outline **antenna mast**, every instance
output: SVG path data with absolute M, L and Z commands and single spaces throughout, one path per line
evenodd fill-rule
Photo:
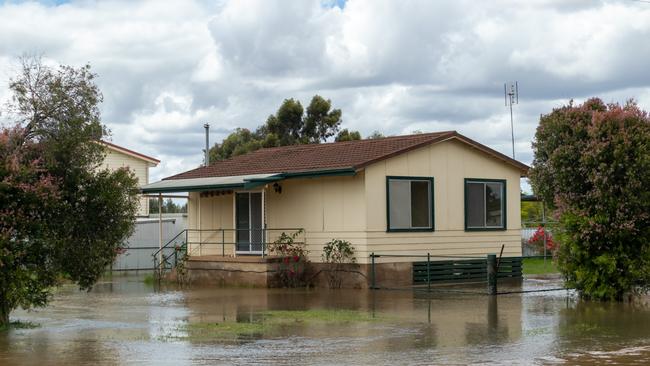
M 512 108 L 513 104 L 518 104 L 518 85 L 517 81 L 513 82 L 515 83 L 511 82 L 504 84 L 504 92 L 505 106 L 510 108 L 510 112 L 511 128 L 512 150 L 512 156 L 515 160 L 515 150 L 514 133 L 513 112 Z

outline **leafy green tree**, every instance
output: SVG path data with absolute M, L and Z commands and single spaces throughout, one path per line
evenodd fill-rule
M 266 122 L 266 131 L 278 137 L 280 142 L 280 146 L 292 145 L 300 142 L 302 136 L 301 132 L 304 126 L 303 118 L 304 110 L 300 102 L 292 99 L 285 99 L 275 115 L 270 115 Z
M 301 132 L 301 138 L 303 143 L 317 143 L 322 141 L 326 141 L 329 137 L 334 136 L 338 130 L 341 123 L 342 113 L 340 109 L 332 109 L 332 105 L 330 100 L 326 100 L 319 95 L 315 95 L 312 99 L 305 115 Z
M 171 198 L 169 198 L 163 201 L 162 209 L 162 213 L 187 213 L 187 204 L 180 205 L 175 203 Z M 149 214 L 159 214 L 158 205 L 158 198 L 149 198 Z
M 533 146 L 535 155 L 530 177 L 534 190 L 559 217 L 563 232 L 560 238 L 559 266 L 567 281 L 567 285 L 577 288 L 583 297 L 604 300 L 621 300 L 628 294 L 647 292 L 650 284 L 650 118 L 634 103 L 629 101 L 626 105 L 604 104 L 600 99 L 591 99 L 580 105 L 569 104 L 541 117 Z
M 258 149 L 262 147 L 262 141 L 258 135 L 245 128 L 238 128 L 219 144 L 214 145 L 209 152 L 210 161 L 214 161 L 223 160 L 233 156 L 241 155 Z
M 361 140 L 361 134 L 357 131 L 350 131 L 347 129 L 342 129 L 337 135 L 335 139 L 336 142 L 349 141 L 357 140 Z
M 340 127 L 342 113 L 340 109 L 332 109 L 331 101 L 315 95 L 307 108 L 306 113 L 300 102 L 293 99 L 285 99 L 276 113 L 268 117 L 264 125 L 257 128 L 255 132 L 242 128 L 238 128 L 227 137 L 219 144 L 215 144 L 209 151 L 210 161 L 215 161 L 227 159 L 231 157 L 248 153 L 264 147 L 272 147 L 312 143 L 318 143 L 336 135 Z
M 103 147 L 96 142 L 106 135 L 106 129 L 101 123 L 98 105 L 102 100 L 101 94 L 94 82 L 95 77 L 88 66 L 77 68 L 64 66 L 54 69 L 42 65 L 39 59 L 23 59 L 21 75 L 9 83 L 13 98 L 6 112 L 15 119 L 16 127 L 3 129 L 0 141 L 0 193 L 2 230 L 0 236 L 0 324 L 6 324 L 10 312 L 18 306 L 25 308 L 46 305 L 52 286 L 60 276 L 65 276 L 84 289 L 89 289 L 99 278 L 106 267 L 112 263 L 123 242 L 133 230 L 134 218 L 138 208 L 137 181 L 133 173 L 126 169 L 108 171 L 100 168 L 105 153 Z
M 523 201 L 525 202 L 521 202 L 521 221 L 525 223 L 537 223 L 541 222 L 542 218 L 542 204 L 539 202 L 529 202 Z
M 52 249 L 47 240 L 50 230 L 47 220 L 52 217 L 51 210 L 55 205 L 58 198 L 57 180 L 45 170 L 41 158 L 42 152 L 39 146 L 31 141 L 24 141 L 24 130 L 20 128 L 3 129 L 0 135 L 0 200 L 2 204 L 2 210 L 0 214 L 0 328 L 8 324 L 10 312 L 18 306 L 28 307 L 42 305 L 47 302 L 48 288 L 56 283 L 55 270 L 48 270 L 47 259 Z
M 376 130 L 375 130 L 366 138 L 369 139 L 379 139 L 387 137 L 385 136 L 380 132 Z

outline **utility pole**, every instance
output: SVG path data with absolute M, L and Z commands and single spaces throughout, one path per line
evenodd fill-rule
M 518 84 L 516 80 L 514 83 L 512 82 L 504 84 L 504 90 L 505 106 L 510 108 L 510 112 L 511 128 L 512 150 L 512 158 L 515 159 L 515 150 L 514 133 L 513 110 L 512 108 L 513 104 L 518 104 Z

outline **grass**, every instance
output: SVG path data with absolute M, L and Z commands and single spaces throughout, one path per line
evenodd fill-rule
M 144 276 L 143 280 L 144 284 L 152 286 L 153 284 L 154 286 L 155 279 L 153 274 L 148 274 Z
M 376 321 L 377 317 L 373 317 L 369 314 L 370 313 L 350 310 L 337 310 L 315 309 L 309 310 L 300 310 L 296 311 L 284 310 L 267 311 L 260 313 L 264 318 L 266 322 L 275 323 L 300 322 L 339 323 L 362 322 L 367 322 Z
M 523 273 L 526 275 L 554 274 L 559 272 L 555 263 L 552 258 L 547 258 L 545 263 L 544 258 L 525 258 L 523 261 Z
M 195 340 L 227 339 L 259 337 L 263 335 L 269 335 L 291 326 L 346 324 L 351 324 L 361 322 L 372 322 L 380 320 L 364 311 L 313 309 L 311 310 L 270 310 L 257 313 L 257 319 L 251 322 L 241 322 L 229 321 L 217 323 L 190 323 L 185 326 L 189 339 Z

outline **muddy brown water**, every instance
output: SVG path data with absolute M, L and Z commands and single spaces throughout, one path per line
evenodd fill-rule
M 399 290 L 343 290 L 225 289 L 220 288 L 156 289 L 143 283 L 141 277 L 115 277 L 100 283 L 88 294 L 68 285 L 58 290 L 49 307 L 35 311 L 15 311 L 11 319 L 40 325 L 31 329 L 14 329 L 0 334 L 0 365 L 217 365 L 221 364 L 330 365 L 527 364 L 631 364 L 650 365 L 650 307 L 644 304 L 608 304 L 581 302 L 568 290 L 491 296 L 481 295 L 482 287 L 468 287 L 439 290 L 428 293 Z M 351 310 L 377 320 L 285 324 L 271 332 L 262 331 L 244 336 L 232 335 L 196 338 L 187 335 L 188 324 L 202 324 L 259 322 L 259 314 L 269 310 Z M 526 290 L 555 288 L 561 285 L 557 280 L 530 280 L 501 287 L 500 290 Z

